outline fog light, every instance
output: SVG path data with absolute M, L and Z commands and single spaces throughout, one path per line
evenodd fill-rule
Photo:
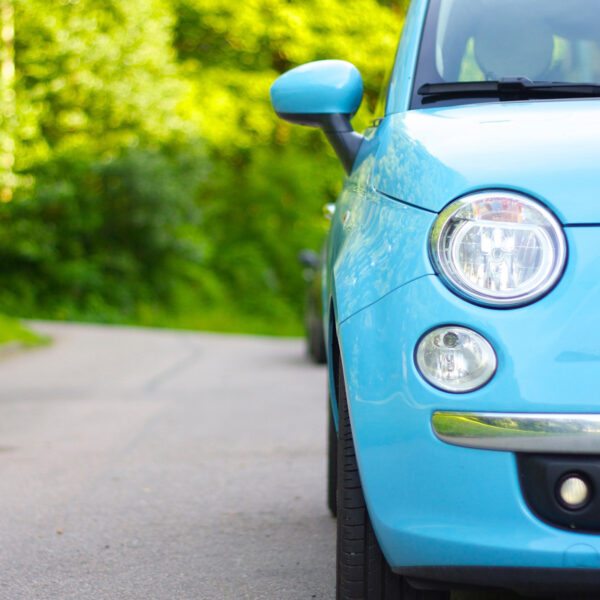
M 479 334 L 467 328 L 456 326 L 445 326 L 436 328 L 425 335 L 418 343 L 415 355 L 417 366 L 423 377 L 432 385 L 448 392 L 463 393 L 475 390 L 486 384 L 493 376 L 497 367 L 497 361 L 495 353 L 490 343 Z
M 561 501 L 567 508 L 574 509 L 582 508 L 589 501 L 590 495 L 590 487 L 586 481 L 581 477 L 577 475 L 571 475 L 564 478 L 560 484 L 559 489 L 559 496 Z

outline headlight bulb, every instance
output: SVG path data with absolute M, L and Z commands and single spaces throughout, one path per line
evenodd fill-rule
M 430 255 L 437 270 L 447 285 L 462 296 L 478 303 L 494 306 L 517 306 L 533 301 L 547 292 L 560 279 L 566 259 L 566 244 L 562 228 L 554 216 L 540 204 L 524 196 L 510 192 L 494 191 L 474 194 L 465 197 L 448 206 L 436 220 L 430 236 Z

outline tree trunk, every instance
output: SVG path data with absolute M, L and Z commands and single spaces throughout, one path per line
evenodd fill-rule
M 14 0 L 0 0 L 0 22 L 1 26 L 0 35 L 1 40 L 0 63 L 0 78 L 1 82 L 0 95 L 0 201 L 7 202 L 12 199 L 16 180 L 14 172 L 15 154 L 15 132 L 16 110 L 15 77 L 15 55 L 14 51 L 15 33 Z

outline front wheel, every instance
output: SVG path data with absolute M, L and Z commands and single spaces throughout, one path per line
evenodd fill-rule
M 339 430 L 337 448 L 337 562 L 336 600 L 448 600 L 450 596 L 449 592 L 415 590 L 404 578 L 392 572 L 382 553 L 374 533 L 365 503 L 357 465 L 349 416 L 342 365 L 340 359 L 338 369 Z
M 327 455 L 327 502 L 330 512 L 333 517 L 337 517 L 337 433 L 332 412 L 331 401 L 329 396 L 327 400 L 328 424 Z

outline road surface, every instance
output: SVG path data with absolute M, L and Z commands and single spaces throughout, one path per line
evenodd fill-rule
M 324 497 L 325 371 L 304 360 L 301 341 L 74 325 L 38 324 L 35 328 L 54 337 L 53 346 L 0 360 L 0 599 L 5 600 L 129 599 L 193 600 L 333 598 L 335 522 L 328 516 Z
M 335 522 L 328 514 L 325 501 L 325 370 L 306 361 L 302 341 L 109 327 L 38 323 L 35 328 L 54 337 L 52 346 L 0 358 L 0 600 L 263 600 L 334 599 Z M 483 598 L 456 594 L 452 598 Z

